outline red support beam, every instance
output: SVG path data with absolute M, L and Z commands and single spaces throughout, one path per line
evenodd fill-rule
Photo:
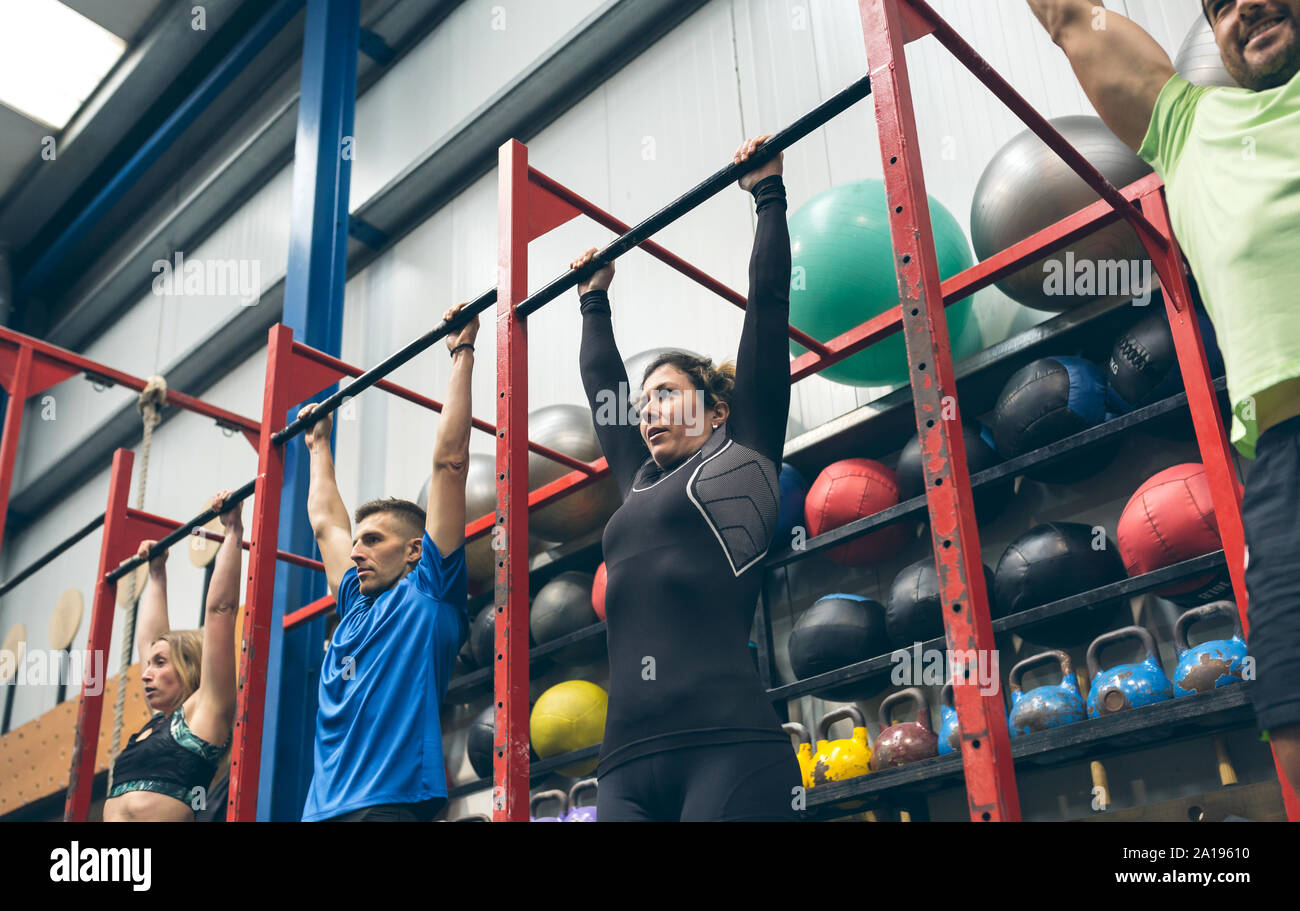
M 90 806 L 96 756 L 102 719 L 104 686 L 108 673 L 113 621 L 116 604 L 116 584 L 107 580 L 108 573 L 122 562 L 135 554 L 140 540 L 160 536 L 170 529 L 155 524 L 147 518 L 130 516 L 128 504 L 134 456 L 130 450 L 119 449 L 114 453 L 101 544 L 100 558 L 92 607 L 80 703 L 78 709 L 68 787 L 65 800 L 64 821 L 86 822 Z
M 907 19 L 913 23 L 923 23 L 920 28 L 913 27 L 912 33 L 903 42 L 930 33 L 1012 112 L 1108 203 L 1133 227 L 1148 249 L 1164 249 L 1168 241 L 1130 201 L 1123 198 L 1119 191 L 999 74 L 945 21 L 923 0 L 899 0 Z
M 897 0 L 859 0 L 877 119 L 901 307 L 922 456 L 933 545 L 954 685 L 954 697 L 962 732 L 962 756 L 971 818 L 975 821 L 1016 821 L 1020 812 L 1009 737 L 1000 687 L 983 693 L 976 674 L 986 656 L 996 656 L 956 390 L 956 385 L 904 50 L 908 32 Z
M 23 415 L 28 395 L 32 362 L 32 352 L 29 346 L 22 346 L 18 350 L 11 381 L 4 384 L 9 397 L 6 405 L 3 434 L 0 444 L 0 546 L 2 546 L 15 467 L 18 443 L 21 432 Z
M 282 626 L 287 630 L 307 622 L 328 613 L 335 608 L 336 604 L 333 595 L 327 595 L 297 610 L 284 615 Z
M 232 744 L 227 818 L 232 821 L 257 821 L 257 801 L 264 719 L 270 627 L 272 620 L 280 509 L 284 470 L 284 451 L 272 443 L 272 434 L 294 403 L 303 397 L 294 398 L 296 384 L 304 380 L 293 356 L 292 330 L 279 323 L 268 331 L 267 380 L 262 409 L 263 429 L 259 436 L 258 466 L 251 537 L 257 543 L 252 549 L 248 570 L 247 597 L 240 654 L 239 686 Z
M 498 551 L 495 584 L 496 605 L 494 690 L 496 702 L 493 774 L 493 821 L 527 822 L 529 810 L 529 695 L 528 460 L 528 386 L 526 322 L 517 316 L 515 306 L 527 297 L 527 248 L 535 230 L 565 213 L 540 211 L 546 204 L 542 193 L 530 193 L 526 147 L 511 139 L 499 149 L 497 344 L 497 518 L 504 527 L 505 550 Z
M 0 326 L 0 346 L 19 349 L 26 347 L 31 349 L 37 361 L 68 370 L 67 376 L 85 372 L 110 381 L 114 384 L 140 392 L 144 390 L 147 381 L 107 366 L 72 352 Z M 220 424 L 249 433 L 258 433 L 261 425 L 252 419 L 215 406 L 176 390 L 168 389 L 167 404 L 211 418 Z
M 1107 201 L 1100 200 L 942 282 L 943 305 L 947 307 L 1019 270 L 1023 266 L 1033 262 L 1119 220 L 1120 216 Z M 902 307 L 894 307 L 826 342 L 827 354 L 821 357 L 810 353 L 797 357 L 791 364 L 792 383 L 811 375 L 876 343 L 898 331 L 902 324 Z M 1157 175 L 1152 174 L 1138 180 L 1121 191 L 1126 198 L 1135 199 L 1163 185 Z

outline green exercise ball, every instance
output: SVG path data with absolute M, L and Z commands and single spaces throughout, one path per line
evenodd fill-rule
M 790 299 L 790 324 L 819 340 L 825 342 L 899 304 L 884 182 L 877 180 L 866 180 L 832 187 L 805 203 L 789 219 L 793 272 Z M 857 386 L 882 386 L 907 382 L 909 370 L 902 331 L 822 371 L 820 375 L 838 383 Z M 941 278 L 945 279 L 975 264 L 967 241 L 958 221 L 932 197 L 929 206 Z M 974 301 L 971 296 L 947 309 L 948 327 L 954 362 L 983 348 L 979 333 L 966 331 Z M 804 347 L 791 341 L 791 351 L 797 356 L 807 352 Z

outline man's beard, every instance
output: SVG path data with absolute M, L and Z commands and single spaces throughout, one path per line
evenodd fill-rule
M 1278 57 L 1259 67 L 1252 67 L 1245 61 L 1245 51 L 1240 52 L 1231 63 L 1224 61 L 1225 67 L 1233 77 L 1242 87 L 1255 91 L 1263 91 L 1287 84 L 1300 69 L 1300 34 L 1296 34 L 1299 27 L 1293 18 L 1291 26 L 1294 35 L 1290 45 L 1281 52 Z

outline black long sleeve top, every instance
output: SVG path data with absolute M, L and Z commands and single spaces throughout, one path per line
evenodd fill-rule
M 754 669 L 747 642 L 761 581 L 761 564 L 777 521 L 779 472 L 790 398 L 788 333 L 791 260 L 784 185 L 780 176 L 770 176 L 752 188 L 757 208 L 757 229 L 749 268 L 750 290 L 736 364 L 736 375 L 729 417 L 693 456 L 662 468 L 653 461 L 635 423 L 596 421 L 597 434 L 624 501 L 606 525 L 602 541 L 607 572 L 606 607 L 610 682 L 608 710 L 598 775 L 636 757 L 687 746 L 788 739 Z M 608 297 L 604 291 L 591 291 L 581 297 L 583 320 L 580 371 L 593 414 L 628 380 L 613 334 Z

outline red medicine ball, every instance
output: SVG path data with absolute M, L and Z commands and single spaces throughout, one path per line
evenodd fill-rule
M 1117 527 L 1118 546 L 1127 572 L 1133 576 L 1163 568 L 1178 562 L 1218 550 L 1222 547 L 1212 499 L 1203 465 L 1199 463 L 1184 463 L 1161 471 L 1142 484 L 1126 505 Z M 1178 582 L 1154 591 L 1159 596 L 1177 595 L 1195 591 L 1214 579 L 1217 574 L 1212 574 Z
M 592 605 L 595 612 L 601 621 L 605 621 L 605 596 L 607 577 L 606 565 L 603 561 L 596 571 L 592 591 Z
M 814 537 L 898 504 L 900 500 L 899 483 L 894 471 L 877 461 L 861 458 L 852 458 L 833 463 L 823 470 L 811 487 L 805 501 L 805 518 L 809 534 Z M 838 563 L 853 566 L 886 560 L 896 554 L 906 542 L 906 530 L 898 523 L 828 550 L 827 555 Z

